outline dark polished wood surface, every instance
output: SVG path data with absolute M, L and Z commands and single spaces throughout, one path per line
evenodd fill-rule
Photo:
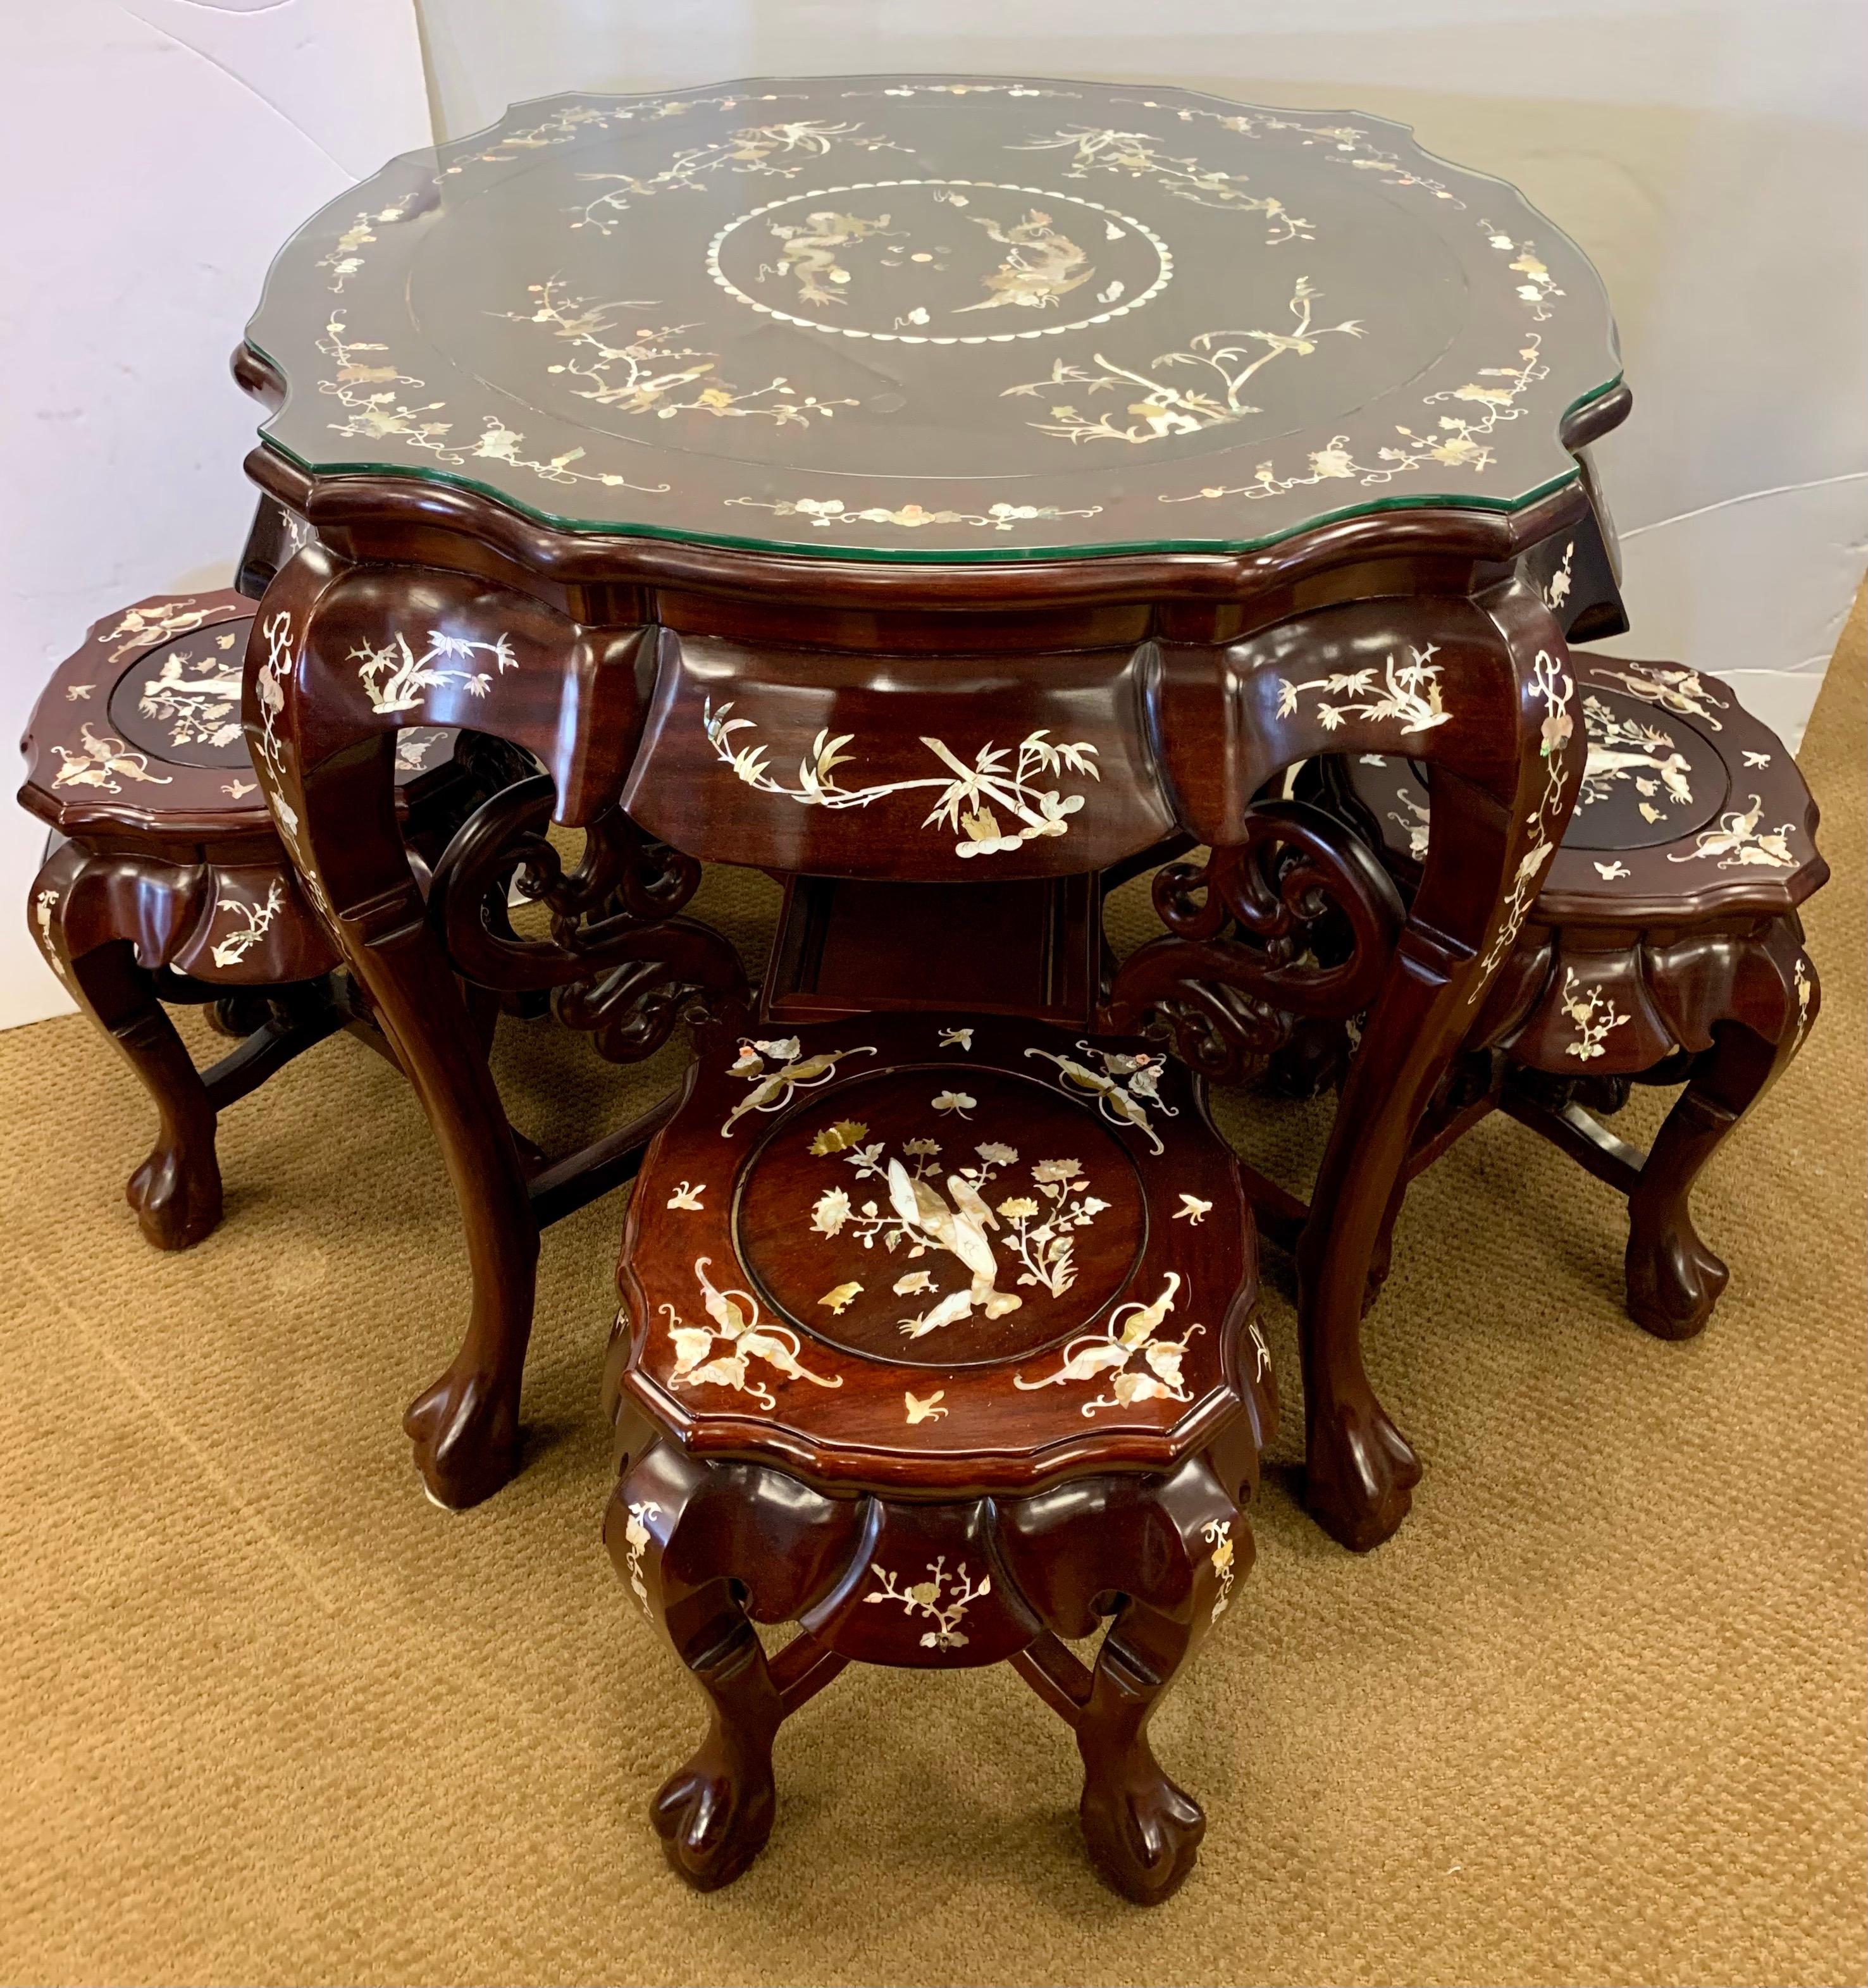
M 1689 1202 L 1698 1174 L 1805 1042 L 1821 1006 L 1818 972 L 1803 948 L 1798 908 L 1829 875 L 1815 842 L 1818 810 L 1788 749 L 1720 680 L 1678 663 L 1574 654 L 1589 759 L 1577 808 L 1514 947 L 1417 1131 L 1407 1173 L 1416 1175 L 1493 1110 L 1504 1110 L 1629 1198 L 1631 1226 L 1624 1266 L 1629 1315 L 1656 1337 L 1684 1339 L 1703 1329 L 1728 1280 L 1727 1267 L 1697 1234 Z M 1433 803 L 1416 769 L 1399 758 L 1333 762 L 1323 781 L 1331 803 L 1379 850 L 1404 894 L 1419 886 Z M 1619 1110 L 1633 1081 L 1686 1085 L 1646 1155 L 1602 1125 L 1596 1113 Z
M 1092 1859 L 1112 1885 L 1141 1903 L 1166 1898 L 1191 1870 L 1205 1824 L 1199 1805 L 1163 1772 L 1146 1737 L 1149 1716 L 1251 1564 L 1244 1512 L 1277 1413 L 1269 1358 L 1254 1322 L 1255 1241 L 1234 1156 L 1207 1121 L 1200 1084 L 1146 1041 L 1091 1037 L 956 1009 L 941 1017 L 861 1016 L 778 1039 L 705 1029 L 687 1094 L 651 1151 L 631 1203 L 605 1392 L 618 1429 L 618 1479 L 604 1523 L 611 1555 L 638 1606 L 663 1628 L 709 1704 L 709 1734 L 650 1805 L 673 1868 L 702 1890 L 731 1882 L 764 1845 L 777 1802 L 770 1750 L 778 1725 L 853 1661 L 922 1668 L 1010 1662 L 1076 1734 L 1085 1770 L 1080 1817 Z M 768 1661 L 753 1625 L 796 1621 L 801 1633 Z M 1091 1666 L 1064 1645 L 1109 1628 Z
M 888 560 L 1023 561 L 1040 553 L 1258 546 L 1380 506 L 1448 504 L 1508 512 L 1577 478 L 1565 421 L 1616 386 L 1620 370 L 1602 287 L 1580 252 L 1509 188 L 1426 154 L 1405 128 L 1359 114 L 1277 111 L 1167 88 L 1040 80 L 880 76 L 761 79 L 653 97 L 566 96 L 516 106 L 485 133 L 396 161 L 309 221 L 276 260 L 248 344 L 289 390 L 266 431 L 269 447 L 324 478 L 348 471 L 419 475 L 571 529 Z
M 244 654 L 255 604 L 237 592 L 144 599 L 100 620 L 55 672 L 35 707 L 22 742 L 28 769 L 19 800 L 56 832 L 28 897 L 29 927 L 55 973 L 142 1082 L 158 1113 L 158 1138 L 126 1191 L 147 1241 L 163 1249 L 190 1247 L 213 1231 L 223 1205 L 215 1139 L 217 1114 L 302 1052 L 342 1028 L 381 1050 L 384 1041 L 286 855 L 255 779 L 239 717 Z M 408 847 L 405 860 L 424 875 L 466 813 L 509 774 L 510 749 L 435 728 L 415 727 L 398 735 L 391 812 Z M 197 1072 L 164 1006 L 212 1004 L 215 1026 L 239 1043 L 211 1069 Z
M 1259 545 L 1260 499 L 1233 489 L 1217 534 L 1126 552 L 1094 536 L 1066 548 L 970 525 L 903 526 L 905 559 L 836 526 L 739 544 L 612 529 L 624 516 L 539 513 L 510 461 L 489 483 L 434 473 L 426 447 L 295 463 L 276 444 L 281 427 L 349 424 L 344 391 L 401 393 L 368 370 L 320 394 L 279 351 L 315 348 L 336 296 L 357 299 L 419 237 L 445 260 L 499 205 L 455 195 L 506 166 L 489 155 L 337 260 L 314 228 L 283 258 L 239 377 L 279 414 L 249 468 L 318 538 L 277 569 L 249 645 L 245 725 L 275 817 L 427 1105 L 456 1183 L 475 1269 L 475 1305 L 460 1353 L 409 1418 L 430 1489 L 453 1504 L 487 1495 L 513 1467 L 539 1220 L 458 978 L 505 998 L 549 999 L 604 1054 L 645 1054 L 683 1020 L 777 1036 L 808 1020 L 871 1009 L 1000 1009 L 1117 1033 L 1159 1030 L 1200 1070 L 1237 1076 L 1263 1063 L 1298 1019 L 1370 1013 L 1300 1254 L 1311 1506 L 1338 1537 L 1366 1547 L 1399 1523 L 1419 1463 L 1369 1389 L 1357 1344 L 1363 1295 L 1413 1128 L 1513 943 L 1580 786 L 1583 752 L 1565 637 L 1623 627 L 1614 560 L 1578 453 L 1628 411 L 1626 389 L 1544 398 L 1558 377 L 1606 386 L 1607 319 L 1587 273 L 1521 271 L 1506 310 L 1545 306 L 1526 394 L 1462 360 L 1434 418 L 1453 456 L 1406 472 L 1406 492 L 1319 472 L 1349 503 L 1294 512 L 1290 534 Z M 550 774 L 550 791 L 488 813 L 425 904 L 386 813 L 392 737 L 406 726 L 467 724 L 525 747 Z M 1413 756 L 1435 767 L 1440 806 L 1423 885 L 1404 908 L 1352 836 L 1263 805 L 1283 769 L 1306 757 L 1362 752 Z M 1491 181 L 1481 210 L 1440 170 L 1306 142 L 1295 124 L 1261 134 L 1315 178 L 1317 216 L 1378 184 L 1465 238 L 1479 258 L 1521 259 L 1525 232 Z M 755 864 L 788 878 L 787 919 L 756 1019 L 732 949 L 680 912 L 695 858 Z M 1215 853 L 1158 889 L 1166 932 L 1116 978 L 1098 915 L 1108 883 L 1205 842 Z M 1030 462 L 1063 450 L 1069 478 L 1162 489 L 1094 464 L 1102 446 L 1142 465 L 1192 444 L 1068 441 L 1033 431 Z M 628 211 L 697 231 L 738 170 L 722 163 L 699 189 L 668 181 Z M 1359 365 L 1373 347 L 1346 333 L 1263 367 L 1252 384 L 1323 378 L 1335 347 Z M 703 407 L 648 412 L 653 434 L 731 439 L 752 422 Z M 499 928 L 513 882 L 550 897 L 553 939 L 521 945 Z M 584 142 L 634 144 L 635 113 L 540 145 L 542 186 Z M 1267 218 L 1167 194 L 1160 171 L 1122 164 L 1202 230 Z M 1301 942 L 1306 892 L 1335 907 L 1348 950 L 1328 964 Z M 560 874 L 541 836 L 547 815 L 594 838 L 584 870 Z M 760 424 L 810 446 L 866 447 L 840 411 L 827 423 Z M 555 1177 L 558 1199 L 609 1184 L 604 1148 Z M 925 130 L 948 129 L 946 83 L 912 96 Z M 1535 458 L 1546 462 L 1501 506 L 1471 501 Z M 1470 420 L 1488 421 L 1483 466 L 1457 442 Z M 1203 99 L 1173 127 L 1206 131 Z M 996 315 L 1051 321 L 1042 303 Z

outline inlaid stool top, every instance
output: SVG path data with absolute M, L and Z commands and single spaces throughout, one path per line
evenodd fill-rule
M 82 644 L 59 664 L 37 702 L 21 742 L 28 768 L 21 803 L 68 836 L 143 831 L 154 836 L 275 838 L 274 827 L 254 772 L 241 720 L 242 675 L 256 604 L 239 592 L 224 590 L 147 597 L 96 622 Z M 450 728 L 413 727 L 397 735 L 396 771 L 398 789 L 448 761 L 455 735 Z
M 1684 924 L 1736 913 L 1773 918 L 1787 914 L 1826 881 L 1829 872 L 1815 845 L 1817 809 L 1790 752 L 1721 679 L 1678 664 L 1602 656 L 1572 651 L 1578 705 L 1565 715 L 1586 726 L 1589 766 L 1562 844 L 1549 859 L 1532 916 L 1535 923 Z M 1430 803 L 1420 773 L 1404 759 L 1365 756 L 1347 762 L 1350 784 L 1378 824 L 1390 861 L 1411 876 L 1425 855 Z
M 262 430 L 266 445 L 316 475 L 395 473 L 460 484 L 558 526 L 870 559 L 975 561 L 1134 549 L 1246 549 L 1353 513 L 1429 504 L 1514 509 L 1578 476 L 1563 425 L 1620 378 L 1613 329 L 1599 282 L 1579 251 L 1508 185 L 1433 158 L 1401 127 L 1359 114 L 1273 110 L 1169 88 L 1038 80 L 884 76 L 761 79 L 651 96 L 567 96 L 516 105 L 486 132 L 394 161 L 308 221 L 276 260 L 247 345 L 286 397 Z
M 1201 1447 L 1243 1406 L 1271 1401 L 1269 1362 L 1249 1315 L 1256 1293 L 1253 1230 L 1233 1155 L 1211 1129 L 1186 1073 L 1141 1041 L 1084 1040 L 1010 1019 L 865 1016 L 782 1034 L 763 1031 L 700 1059 L 688 1097 L 655 1144 L 633 1194 L 620 1283 L 635 1338 L 625 1386 L 695 1456 L 775 1462 L 821 1483 L 958 1495 L 1031 1487 L 1078 1467 L 1162 1469 Z

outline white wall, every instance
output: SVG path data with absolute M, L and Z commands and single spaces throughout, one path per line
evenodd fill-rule
M 920 69 L 1166 81 L 1304 107 L 1358 107 L 1412 123 L 1431 150 L 1514 181 L 1594 257 L 1615 300 L 1637 413 L 1600 452 L 1627 553 L 1628 654 L 1680 655 L 1731 677 L 1768 722 L 1799 738 L 1868 543 L 1868 359 L 1862 210 L 1868 166 L 1868 6 L 1854 0 L 1619 0 L 1588 13 L 1568 0 L 12 0 L 0 5 L 0 196 L 12 281 L 0 299 L 7 474 L 0 502 L 0 720 L 15 734 L 47 670 L 95 616 L 144 592 L 221 583 L 250 509 L 239 467 L 255 418 L 225 372 L 271 252 L 314 207 L 397 151 L 428 141 L 421 59 L 437 130 L 452 137 L 493 120 L 509 100 L 567 89 L 648 90 L 749 74 Z M 42 838 L 10 810 L 0 820 L 0 1026 L 66 1006 L 16 917 Z
M 754 74 L 919 69 L 1168 82 L 1300 107 L 1359 108 L 1410 123 L 1431 150 L 1516 182 L 1594 258 L 1614 299 L 1636 414 L 1599 453 L 1626 547 L 1632 634 L 1606 647 L 1630 655 L 1682 656 L 1735 680 L 1745 701 L 1795 742 L 1800 736 L 1868 548 L 1868 341 L 1863 208 L 1868 183 L 1868 4 L 1855 0 L 418 0 L 438 131 L 455 137 L 494 120 L 507 101 L 567 89 L 648 90 Z
M 0 0 L 0 227 L 7 275 L 0 292 L 0 418 L 5 461 L 0 492 L 0 737 L 16 739 L 46 676 L 95 618 L 144 594 L 226 585 L 254 502 L 239 466 L 252 441 L 258 410 L 233 384 L 227 368 L 274 250 L 306 215 L 391 154 L 431 141 L 415 24 L 408 0 Z M 29 1020 L 71 1006 L 27 935 L 23 906 L 46 832 L 21 810 L 0 806 L 0 1026 Z

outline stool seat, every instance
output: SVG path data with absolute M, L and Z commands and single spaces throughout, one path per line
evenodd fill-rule
M 1418 1128 L 1408 1172 L 1416 1175 L 1493 1108 L 1505 1110 L 1629 1197 L 1626 1306 L 1637 1323 L 1657 1336 L 1682 1339 L 1704 1327 L 1729 1275 L 1691 1222 L 1690 1192 L 1706 1161 L 1803 1045 L 1821 1005 L 1818 975 L 1803 946 L 1798 908 L 1829 876 L 1815 842 L 1818 810 L 1788 751 L 1718 678 L 1681 665 L 1572 654 L 1589 746 L 1588 766 L 1565 836 L 1542 874 L 1521 877 L 1509 946 L 1457 1061 Z M 1421 772 L 1404 759 L 1365 757 L 1318 764 L 1319 796 L 1375 847 L 1406 896 L 1419 884 L 1431 823 L 1431 802 Z M 1633 1081 L 1686 1085 L 1646 1153 L 1616 1137 L 1592 1114 L 1619 1108 Z M 1339 1053 L 1322 1036 L 1310 1052 L 1318 1071 L 1342 1067 Z
M 29 929 L 69 992 L 127 1060 L 156 1103 L 161 1124 L 154 1148 L 131 1176 L 127 1195 L 151 1243 L 166 1249 L 191 1246 L 213 1230 L 223 1199 L 214 1141 L 216 1112 L 336 1029 L 350 1028 L 388 1053 L 286 853 L 255 777 L 241 720 L 244 660 L 258 609 L 246 595 L 225 590 L 145 600 L 100 620 L 40 695 L 22 742 L 28 766 L 20 802 L 54 830 L 53 844 L 28 894 Z M 424 726 L 396 737 L 396 806 L 415 871 L 425 877 L 455 828 L 489 795 L 529 770 L 516 748 L 465 732 Z M 217 1026 L 244 1041 L 212 1070 L 198 1073 L 161 1003 L 212 1003 Z
M 1081 1819 L 1098 1868 L 1132 1898 L 1165 1898 L 1191 1868 L 1204 1821 L 1146 1749 L 1146 1710 L 1227 1603 L 1252 1550 L 1241 1512 L 1276 1416 L 1270 1358 L 1255 1323 L 1255 1236 L 1236 1159 L 1209 1124 L 1197 1080 L 1142 1040 L 1082 1039 L 1017 1019 L 909 1014 L 702 1038 L 685 1097 L 651 1148 L 632 1195 L 618 1281 L 623 1299 L 606 1388 L 618 1429 L 619 1477 L 605 1530 L 613 1558 L 645 1613 L 663 1625 L 713 1706 L 714 1734 L 657 1798 L 652 1814 L 677 1871 L 703 1888 L 729 1881 L 755 1855 L 770 1826 L 770 1732 L 848 1662 L 947 1668 L 1010 1660 L 1076 1729 L 1087 1772 Z M 804 1632 L 768 1667 L 749 1623 L 796 1621 Z M 1094 1671 L 1064 1646 L 1115 1616 Z
M 313 979 L 335 969 L 338 955 L 310 905 L 277 834 L 254 773 L 241 722 L 242 675 L 256 604 L 241 593 L 224 590 L 187 597 L 151 597 L 96 624 L 83 645 L 59 664 L 37 702 L 21 744 L 28 764 L 20 803 L 90 854 L 140 860 L 117 865 L 114 911 L 142 965 L 218 983 L 264 986 Z M 427 726 L 397 736 L 397 803 L 405 829 L 420 828 L 463 776 L 455 763 L 459 733 Z M 32 918 L 46 945 L 62 877 L 48 875 L 35 891 Z
M 1487 996 L 1472 1045 L 1508 1047 L 1515 1059 L 1555 1073 L 1629 1073 L 1646 1070 L 1677 1048 L 1708 1049 L 1713 1024 L 1731 1011 L 1732 975 L 1748 971 L 1742 942 L 1767 922 L 1789 918 L 1829 874 L 1814 843 L 1818 810 L 1789 752 L 1719 678 L 1676 664 L 1572 654 L 1589 746 L 1589 766 L 1563 842 L 1550 860 L 1515 946 Z M 1419 881 L 1431 802 L 1417 771 L 1403 759 L 1350 761 L 1343 770 L 1363 823 L 1406 893 Z M 1677 942 L 1690 934 L 1707 943 L 1684 949 Z M 1795 1001 L 1795 962 L 1785 959 Z

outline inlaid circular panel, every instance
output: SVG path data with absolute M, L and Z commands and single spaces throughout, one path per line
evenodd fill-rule
M 1097 203 L 1037 187 L 970 181 L 880 181 L 791 195 L 733 218 L 707 246 L 709 273 L 728 294 L 756 311 L 835 336 L 905 344 L 980 346 L 1060 335 L 1084 326 L 1110 323 L 1154 301 L 1173 278 L 1173 253 L 1145 223 Z
M 1669 844 L 1709 826 L 1728 805 L 1729 778 L 1723 758 L 1710 741 L 1680 715 L 1626 695 L 1595 688 L 1582 682 L 1584 717 L 1589 743 L 1589 767 L 1563 847 L 1582 850 L 1633 850 Z
M 111 694 L 108 708 L 110 727 L 119 736 L 152 759 L 175 765 L 239 770 L 252 779 L 251 763 L 241 724 L 241 696 L 245 647 L 252 617 L 208 623 L 141 658 L 118 681 Z
M 249 341 L 286 376 L 288 400 L 263 430 L 269 443 L 314 471 L 391 472 L 452 480 L 569 526 L 887 558 L 1003 559 L 1063 551 L 1261 544 L 1329 517 L 1396 503 L 1517 506 L 1578 474 L 1560 438 L 1564 417 L 1619 377 L 1605 300 L 1581 254 L 1508 187 L 1430 158 L 1400 127 L 1362 117 L 1264 110 L 1183 91 L 1007 79 L 823 78 L 764 81 L 656 97 L 570 97 L 516 106 L 490 132 L 394 163 L 309 223 L 276 259 Z
M 1022 1357 L 1081 1330 L 1115 1299 L 1133 1273 L 1147 1236 L 1142 1186 L 1129 1155 L 1093 1115 L 1043 1084 L 952 1063 L 892 1070 L 841 1088 L 821 1110 L 792 1111 L 756 1155 L 740 1186 L 733 1222 L 736 1250 L 770 1307 L 821 1342 L 872 1358 L 944 1369 Z
M 1684 713 L 1585 681 L 1579 684 L 1589 746 L 1588 767 L 1562 847 L 1578 852 L 1632 851 L 1677 843 L 1710 826 L 1728 805 L 1731 779 L 1724 758 L 1713 742 Z M 1351 763 L 1350 780 L 1376 815 L 1388 844 L 1418 861 L 1426 857 L 1430 810 L 1428 789 L 1419 767 L 1404 759 L 1368 756 Z M 1597 678 L 1615 674 L 1612 661 L 1591 659 L 1589 673 Z

